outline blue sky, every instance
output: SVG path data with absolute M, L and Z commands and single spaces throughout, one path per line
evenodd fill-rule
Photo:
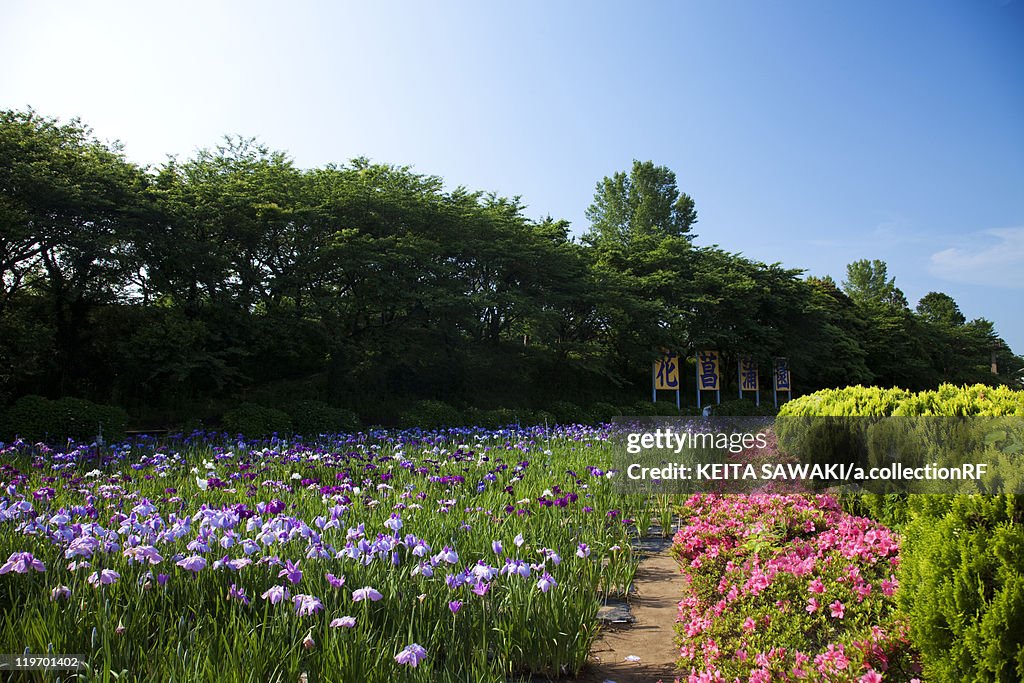
M 1024 1 L 976 0 L 916 2 L 837 1 L 609 3 L 574 2 L 460 3 L 253 3 L 5 2 L 0 32 L 0 108 L 33 107 L 47 116 L 80 117 L 102 138 L 121 140 L 130 159 L 153 164 L 215 145 L 225 133 L 253 136 L 308 167 L 364 156 L 444 177 L 448 184 L 521 196 L 531 217 L 568 218 L 578 234 L 587 228 L 584 213 L 599 179 L 647 158 L 673 169 L 699 209 L 698 242 L 842 280 L 847 262 L 862 258 L 883 259 L 912 304 L 930 290 L 952 294 L 968 317 L 987 317 L 1019 354 L 1024 348 Z

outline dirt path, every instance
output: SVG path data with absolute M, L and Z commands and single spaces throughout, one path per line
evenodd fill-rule
M 677 605 L 682 596 L 682 578 L 675 560 L 668 554 L 667 543 L 664 548 L 641 559 L 635 578 L 636 593 L 630 597 L 629 605 L 635 621 L 631 624 L 608 624 L 602 631 L 591 651 L 590 662 L 578 678 L 578 683 L 654 683 L 659 680 L 671 683 L 677 674 L 674 664 L 678 651 L 674 643 Z M 639 657 L 639 661 L 626 661 L 627 657 Z

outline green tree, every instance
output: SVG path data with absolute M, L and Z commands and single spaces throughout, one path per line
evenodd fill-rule
M 656 166 L 650 161 L 642 162 L 634 160 L 630 174 L 618 172 L 597 182 L 594 200 L 585 214 L 592 226 L 585 240 L 595 244 L 613 244 L 628 245 L 645 237 L 684 236 L 692 239 L 691 229 L 698 219 L 693 199 L 678 189 L 675 174 L 665 166 Z
M 862 259 L 847 265 L 847 277 L 842 284 L 843 291 L 856 303 L 861 305 L 876 304 L 885 304 L 898 307 L 906 307 L 907 303 L 903 292 L 895 286 L 895 278 L 888 278 L 887 264 L 883 261 Z
M 963 325 L 966 321 L 955 300 L 947 294 L 939 292 L 930 292 L 921 298 L 916 307 L 916 313 L 929 323 L 944 325 L 948 327 L 955 327 Z
M 4 228 L 0 244 L 0 257 L 4 265 L 2 307 L 6 308 L 21 289 L 44 300 L 53 338 L 35 341 L 52 350 L 53 394 L 89 388 L 76 385 L 91 369 L 83 347 L 90 312 L 98 305 L 116 302 L 129 293 L 126 287 L 132 263 L 130 251 L 131 234 L 148 219 L 144 201 L 148 178 L 140 168 L 126 161 L 118 145 L 102 143 L 77 119 L 66 124 L 29 112 L 0 111 L 0 217 Z

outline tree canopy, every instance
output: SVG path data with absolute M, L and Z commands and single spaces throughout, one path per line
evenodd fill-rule
M 931 292 L 911 311 L 882 261 L 851 263 L 841 290 L 833 281 L 691 242 L 697 209 L 668 168 L 642 161 L 599 182 L 583 240 L 572 239 L 566 221 L 527 219 L 520 201 L 446 185 L 441 178 L 363 159 L 311 169 L 299 169 L 287 155 L 247 139 L 227 138 L 221 146 L 149 169 L 128 162 L 117 145 L 101 141 L 80 121 L 59 122 L 30 111 L 0 111 L 0 406 L 23 395 L 73 396 L 122 405 L 141 423 L 210 416 L 243 399 L 266 403 L 316 399 L 351 408 L 371 418 L 387 419 L 399 402 L 420 398 L 483 406 L 546 406 L 556 401 L 629 403 L 648 396 L 650 363 L 664 347 L 689 356 L 695 349 L 718 348 L 729 362 L 751 353 L 768 367 L 772 356 L 788 356 L 797 386 L 806 390 L 858 382 L 924 388 L 943 382 L 1013 382 L 1021 364 L 986 320 L 967 321 L 950 296 Z M 1000 373 L 990 372 L 994 352 Z

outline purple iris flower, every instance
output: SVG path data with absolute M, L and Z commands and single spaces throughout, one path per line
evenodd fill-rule
M 51 601 L 55 601 L 59 599 L 69 599 L 71 595 L 71 590 L 66 586 L 62 585 L 54 588 L 51 592 Z
M 436 562 L 444 561 L 450 564 L 454 564 L 458 563 L 458 555 L 456 551 L 448 546 L 445 546 L 441 553 L 434 557 Z
M 545 572 L 538 581 L 536 585 L 541 592 L 546 593 L 550 590 L 558 585 L 554 578 L 549 573 Z
M 118 573 L 109 569 L 104 569 L 99 572 L 95 572 L 88 577 L 87 581 L 91 586 L 107 585 L 115 583 L 120 577 Z
M 155 547 L 150 545 L 141 545 L 133 548 L 125 549 L 123 553 L 125 557 L 129 557 L 134 561 L 143 562 L 147 561 L 153 565 L 160 563 L 163 559 Z
M 351 616 L 344 616 L 339 618 L 333 619 L 330 623 L 330 628 L 337 628 L 339 627 L 350 628 L 354 627 L 356 623 L 356 619 Z
M 297 561 L 293 564 L 290 560 L 286 560 L 286 567 L 279 572 L 279 578 L 286 577 L 292 584 L 296 584 L 300 582 L 302 578 L 302 571 L 298 568 L 301 561 Z
M 207 562 L 204 558 L 198 555 L 194 555 L 182 559 L 177 562 L 176 565 L 192 572 L 197 573 L 206 567 Z
M 462 606 L 464 602 L 458 600 L 448 602 L 448 606 L 453 615 L 458 613 Z
M 493 540 L 492 543 L 492 551 L 497 555 L 501 555 L 503 551 L 503 546 L 500 540 Z
M 368 599 L 375 602 L 382 599 L 383 595 L 372 587 L 367 586 L 363 588 L 353 591 L 352 600 L 356 602 Z
M 345 581 L 345 576 L 337 577 L 331 573 L 326 573 L 325 577 L 329 584 L 334 588 L 340 588 L 344 585 Z
M 290 597 L 290 593 L 287 587 L 281 586 L 273 586 L 261 595 L 262 598 L 271 602 L 271 604 L 277 604 Z
M 244 589 L 239 589 L 234 583 L 229 587 L 228 598 L 230 599 L 234 599 L 239 601 L 246 605 L 250 605 L 250 599 L 245 595 Z
M 244 557 L 226 561 L 225 564 L 230 568 L 236 571 L 240 570 L 246 566 L 252 564 L 252 560 L 248 558 Z
M 68 548 L 65 552 L 65 558 L 69 559 L 76 556 L 80 556 L 88 558 L 91 557 L 96 548 L 99 546 L 99 541 L 91 536 L 81 536 L 71 541 Z
M 300 594 L 296 594 L 292 599 L 295 605 L 297 615 L 301 617 L 311 615 L 323 610 L 323 604 L 319 599 L 312 595 Z
M 11 554 L 7 562 L 0 566 L 0 574 L 5 574 L 13 571 L 17 573 L 27 573 L 29 569 L 33 569 L 39 572 L 45 572 L 45 567 L 43 563 L 28 552 L 17 552 Z
M 427 654 L 426 650 L 420 645 L 414 643 L 401 650 L 395 657 L 395 661 L 401 664 L 407 665 L 415 668 L 422 661 L 426 658 Z

